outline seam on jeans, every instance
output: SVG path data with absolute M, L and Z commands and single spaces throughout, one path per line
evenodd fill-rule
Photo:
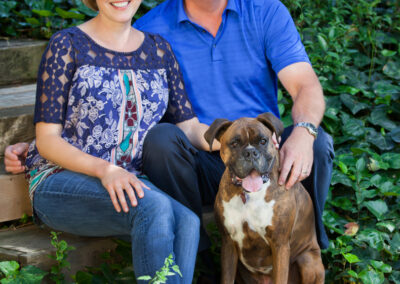
M 97 199 L 107 200 L 111 198 L 108 195 L 107 198 L 103 198 L 102 196 L 94 194 L 93 195 L 87 194 L 83 194 L 67 193 L 50 191 L 46 191 L 40 190 L 42 191 L 35 193 L 38 194 L 48 195 L 63 196 L 78 197 L 84 199 L 96 198 Z
M 133 216 L 133 214 L 129 214 L 131 215 L 131 221 L 130 219 L 131 226 L 131 230 L 133 229 L 135 221 L 136 222 L 137 222 L 139 231 L 144 232 L 148 226 L 149 220 L 147 216 L 147 208 L 146 210 L 144 206 L 143 208 L 138 209 L 137 207 L 138 211 L 142 211 L 141 214 L 134 214 L 137 216 Z M 146 255 L 147 249 L 147 242 L 145 241 L 141 247 L 140 255 L 141 255 L 140 261 L 143 268 L 144 266 L 146 271 L 150 271 L 149 263 L 148 263 Z M 134 236 L 131 236 L 132 243 L 135 240 Z M 135 253 L 132 248 L 132 255 Z

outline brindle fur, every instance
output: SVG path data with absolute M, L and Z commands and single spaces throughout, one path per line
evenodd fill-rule
M 234 283 L 236 278 L 236 283 L 269 283 L 264 274 L 250 272 L 239 260 L 239 246 L 230 236 L 224 225 L 223 201 L 227 202 L 237 195 L 241 195 L 242 187 L 232 183 L 232 174 L 242 178 L 249 174 L 253 168 L 262 174 L 269 168 L 271 161 L 275 159 L 274 167 L 269 170 L 270 184 L 265 197 L 266 202 L 275 200 L 273 212 L 272 226 L 267 226 L 265 237 L 268 243 L 257 233 L 251 230 L 246 222 L 243 224 L 244 238 L 241 252 L 247 263 L 254 267 L 273 266 L 271 274 L 274 284 L 299 283 L 324 283 L 324 269 L 320 255 L 320 249 L 317 242 L 315 228 L 313 206 L 309 195 L 302 185 L 298 183 L 288 190 L 277 184 L 279 164 L 279 152 L 272 143 L 272 133 L 276 132 L 279 137 L 284 127 L 279 120 L 269 114 L 263 114 L 256 119 L 244 118 L 231 122 L 224 120 L 218 120 L 211 125 L 205 136 L 211 147 L 213 140 L 217 138 L 221 143 L 221 157 L 227 167 L 223 175 L 215 203 L 215 214 L 217 225 L 222 236 L 222 247 L 221 258 L 222 268 L 221 283 Z M 244 158 L 243 151 L 249 144 L 260 154 L 258 159 L 254 160 Z M 268 139 L 266 145 L 260 145 L 260 139 Z M 237 146 L 233 148 L 232 141 L 240 140 Z

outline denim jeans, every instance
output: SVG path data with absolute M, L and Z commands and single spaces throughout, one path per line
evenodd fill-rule
M 34 194 L 34 210 L 36 215 L 40 220 L 53 229 L 83 236 L 125 236 L 130 237 L 132 244 L 133 266 L 137 277 L 145 275 L 154 276 L 155 272 L 163 266 L 165 258 L 172 253 L 176 263 L 180 268 L 183 278 L 178 275 L 168 277 L 168 283 L 191 283 L 193 275 L 198 244 L 200 222 L 198 217 L 188 209 L 162 192 L 146 179 L 141 179 L 152 190 L 145 190 L 144 198 L 138 200 L 138 205 L 134 207 L 130 206 L 128 213 L 119 213 L 115 211 L 108 193 L 102 185 L 99 179 L 66 170 L 50 176 L 39 185 Z M 145 281 L 138 281 L 139 284 Z

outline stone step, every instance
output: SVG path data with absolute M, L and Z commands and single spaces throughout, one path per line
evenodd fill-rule
M 23 141 L 32 141 L 34 137 L 33 117 L 36 92 L 36 84 L 31 84 L 15 87 L 6 87 L 0 88 L 0 132 L 1 136 L 0 143 L 0 163 L 3 163 L 4 153 L 5 147 L 8 145 Z
M 55 255 L 55 248 L 50 245 L 50 230 L 46 229 L 42 229 L 34 225 L 13 230 L 6 230 L 0 231 L 0 261 L 6 261 L 14 260 L 19 262 L 22 266 L 29 265 L 34 265 L 45 271 L 50 271 L 51 267 L 55 264 L 54 260 L 48 257 L 48 255 Z M 64 270 L 68 284 L 71 280 L 70 275 L 74 275 L 79 270 L 84 270 L 85 266 L 98 267 L 102 262 L 101 255 L 106 252 L 112 252 L 115 248 L 117 244 L 108 238 L 80 237 L 65 233 L 62 233 L 58 238 L 67 242 L 67 244 L 77 249 L 70 251 L 67 259 L 71 265 L 71 271 Z
M 47 44 L 47 41 L 27 40 L 0 40 L 0 86 L 15 84 L 19 83 L 34 82 L 36 79 L 41 58 Z

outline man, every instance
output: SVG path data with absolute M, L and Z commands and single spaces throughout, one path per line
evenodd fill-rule
M 312 197 L 314 204 L 318 240 L 322 249 L 328 247 L 328 241 L 321 218 L 330 182 L 332 170 L 333 148 L 331 137 L 320 128 L 316 139 L 314 126 L 319 127 L 325 108 L 322 90 L 317 77 L 312 68 L 292 19 L 284 6 L 277 0 L 167 0 L 139 19 L 135 24 L 138 29 L 160 34 L 169 41 L 179 63 L 186 83 L 185 88 L 200 121 L 210 125 L 215 118 L 235 119 L 243 116 L 254 117 L 261 113 L 269 111 L 279 117 L 277 102 L 277 82 L 278 78 L 291 96 L 293 100 L 292 116 L 295 127 L 287 128 L 282 136 L 280 155 L 280 172 L 279 183 L 285 184 L 288 189 L 298 181 L 302 181 Z M 179 129 L 169 124 L 160 124 L 148 133 L 144 146 L 143 159 L 146 160 L 144 170 L 155 185 L 166 190 L 166 192 L 201 216 L 202 205 L 213 203 L 224 168 L 218 152 L 208 153 L 195 149 Z M 18 150 L 13 154 L 10 146 L 6 151 L 6 157 L 16 170 L 20 165 L 16 157 L 24 151 Z M 199 250 L 208 248 L 208 240 L 203 229 Z
M 277 78 L 293 98 L 292 116 L 295 127 L 286 129 L 282 139 L 279 182 L 289 189 L 295 182 L 303 180 L 314 202 L 318 240 L 321 248 L 327 248 L 328 242 L 321 218 L 331 178 L 333 153 L 332 139 L 320 127 L 315 141 L 313 125 L 317 128 L 323 117 L 325 106 L 322 90 L 317 77 L 312 68 L 292 19 L 283 4 L 277 0 L 167 0 L 136 21 L 135 26 L 141 30 L 160 34 L 168 40 L 178 60 L 186 83 L 185 87 L 192 104 L 201 122 L 209 124 L 216 118 L 236 119 L 243 116 L 254 117 L 261 113 L 269 111 L 279 117 L 277 102 Z M 221 162 L 218 154 L 197 151 L 178 133 L 169 127 L 160 125 L 150 133 L 146 140 L 144 158 L 153 162 L 143 171 L 161 188 L 168 188 L 168 193 L 200 215 L 202 204 L 212 204 L 224 166 Z M 164 147 L 170 149 L 177 139 L 189 149 L 184 153 L 176 153 L 173 157 L 161 158 Z M 313 151 L 316 155 L 313 166 Z M 200 243 L 200 247 L 205 247 L 205 243 Z

